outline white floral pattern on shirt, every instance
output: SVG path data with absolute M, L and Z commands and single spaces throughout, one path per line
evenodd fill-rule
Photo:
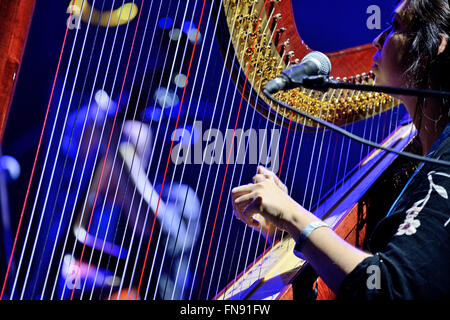
M 448 199 L 448 194 L 445 188 L 434 183 L 432 178 L 433 174 L 443 176 L 450 178 L 450 175 L 444 173 L 432 171 L 427 174 L 430 185 L 427 195 L 422 199 L 413 204 L 411 208 L 406 211 L 406 215 L 405 219 L 402 224 L 400 224 L 396 234 L 397 236 L 404 235 L 411 235 L 415 233 L 420 225 L 420 220 L 416 219 L 421 211 L 425 206 L 430 198 L 434 189 L 439 195 L 445 199 Z

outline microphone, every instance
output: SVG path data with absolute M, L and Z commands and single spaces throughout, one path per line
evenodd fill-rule
M 307 54 L 298 65 L 292 65 L 287 68 L 276 78 L 268 82 L 263 90 L 270 94 L 273 94 L 281 90 L 287 90 L 302 86 L 304 79 L 310 76 L 327 75 L 331 72 L 331 62 L 326 55 L 318 51 L 314 51 Z

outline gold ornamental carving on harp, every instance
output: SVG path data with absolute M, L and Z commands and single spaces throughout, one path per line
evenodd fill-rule
M 260 100 L 266 102 L 264 108 L 269 108 L 279 115 L 298 124 L 300 128 L 304 126 L 317 128 L 317 124 L 280 106 L 276 106 L 263 95 L 262 90 L 267 82 L 277 76 L 291 63 L 300 63 L 300 59 L 293 58 L 295 48 L 289 48 L 289 39 L 281 45 L 282 51 L 278 51 L 274 41 L 277 32 L 282 32 L 289 26 L 284 26 L 281 14 L 277 13 L 277 3 L 282 0 L 270 0 L 272 10 L 268 13 L 264 7 L 264 12 L 260 14 L 265 4 L 265 0 L 223 0 L 223 6 L 231 41 L 241 68 L 246 73 L 247 81 Z M 397 100 L 386 94 L 373 92 L 366 92 L 343 89 L 331 89 L 326 92 L 301 88 L 297 88 L 287 91 L 280 91 L 273 96 L 277 99 L 313 116 L 337 125 L 343 125 L 372 117 L 399 104 Z M 374 85 L 374 74 L 370 72 L 344 78 L 335 78 L 341 81 Z M 274 113 L 262 110 L 263 114 Z

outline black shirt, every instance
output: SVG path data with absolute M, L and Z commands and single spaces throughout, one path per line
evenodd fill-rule
M 449 239 L 450 217 L 450 167 L 441 166 L 434 164 L 425 163 L 415 173 L 399 197 L 386 218 L 381 221 L 374 231 L 370 240 L 370 250 L 375 255 L 365 259 L 344 279 L 337 296 L 338 299 L 361 299 L 365 300 L 382 299 L 448 299 L 450 295 L 450 244 Z M 433 146 L 428 156 L 450 162 L 450 123 L 445 129 Z

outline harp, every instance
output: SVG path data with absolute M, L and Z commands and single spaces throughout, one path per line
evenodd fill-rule
M 259 233 L 235 222 L 227 197 L 232 187 L 250 181 L 259 163 L 271 168 L 286 182 L 293 198 L 335 227 L 342 236 L 361 245 L 364 231 L 360 224 L 365 218 L 364 196 L 394 160 L 395 156 L 355 144 L 269 102 L 260 94 L 263 85 L 290 64 L 297 63 L 310 50 L 302 41 L 296 29 L 290 1 L 233 0 L 189 1 L 181 6 L 179 1 L 103 1 L 71 0 L 54 6 L 39 4 L 31 29 L 31 36 L 50 12 L 57 12 L 59 27 L 50 26 L 58 40 L 58 60 L 52 64 L 52 92 L 36 105 L 50 116 L 40 120 L 43 148 L 32 146 L 36 167 L 24 169 L 27 180 L 17 208 L 23 218 L 17 225 L 14 249 L 6 265 L 1 298 L 23 299 L 271 299 L 292 296 L 291 284 L 302 279 L 308 271 L 305 261 L 292 255 L 292 240 L 286 237 L 270 247 Z M 396 100 L 386 95 L 336 90 L 324 93 L 297 89 L 276 96 L 281 100 L 370 139 L 400 150 L 409 144 L 415 133 L 409 121 L 402 123 L 404 112 Z M 374 77 L 368 72 L 373 51 L 369 44 L 328 54 L 334 65 L 332 76 L 347 81 L 372 84 Z M 23 107 L 13 101 L 4 147 L 13 151 L 14 112 L 23 112 Z M 14 98 L 17 102 L 27 91 L 17 90 Z M 24 61 L 33 61 L 31 53 Z M 19 79 L 26 88 L 27 79 Z

